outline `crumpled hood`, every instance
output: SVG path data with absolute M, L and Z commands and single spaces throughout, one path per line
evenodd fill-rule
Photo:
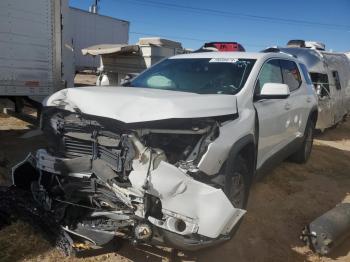
M 235 95 L 211 94 L 200 94 L 163 90 L 128 87 L 99 87 L 85 87 L 64 89 L 55 93 L 43 101 L 43 106 L 58 106 L 62 108 L 73 112 L 77 109 L 86 114 L 109 118 L 121 121 L 127 123 L 133 123 L 159 120 L 177 118 L 191 118 L 210 117 L 234 114 L 237 112 Z

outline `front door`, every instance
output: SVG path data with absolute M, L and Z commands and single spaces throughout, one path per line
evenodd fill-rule
M 276 153 L 289 143 L 290 138 L 289 131 L 291 122 L 290 115 L 291 105 L 288 99 L 262 99 L 254 102 L 255 107 L 258 115 L 259 123 L 259 140 L 258 147 L 257 168 L 260 168 L 263 163 L 270 157 Z M 255 89 L 255 94 L 259 94 L 262 87 L 265 83 L 283 83 L 283 79 L 279 59 L 271 59 L 264 64 L 259 74 Z

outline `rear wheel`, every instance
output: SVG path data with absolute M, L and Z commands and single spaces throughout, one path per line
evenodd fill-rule
M 306 127 L 303 139 L 303 142 L 300 148 L 292 155 L 291 156 L 291 160 L 297 163 L 301 164 L 306 163 L 310 156 L 312 150 L 313 142 L 314 129 L 315 125 L 311 119 L 309 119 L 309 120 Z

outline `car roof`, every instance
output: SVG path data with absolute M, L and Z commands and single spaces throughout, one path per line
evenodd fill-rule
M 278 58 L 276 57 L 294 59 L 291 55 L 280 53 L 273 52 L 269 53 L 255 52 L 236 52 L 238 51 L 230 52 L 217 52 L 213 51 L 215 52 L 205 52 L 193 53 L 177 55 L 169 58 L 170 59 L 187 59 L 191 58 L 195 59 L 200 58 L 226 58 L 247 59 L 254 59 L 273 58 L 271 57 Z

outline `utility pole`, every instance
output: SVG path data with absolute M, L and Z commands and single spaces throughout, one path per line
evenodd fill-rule
M 99 6 L 99 4 L 100 0 L 94 0 L 92 4 L 89 8 L 89 12 L 96 14 L 98 14 Z

